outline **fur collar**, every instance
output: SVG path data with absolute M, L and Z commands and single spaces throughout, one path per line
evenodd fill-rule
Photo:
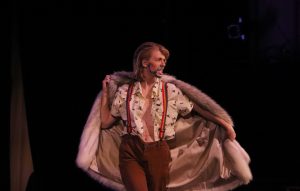
M 183 93 L 189 97 L 194 103 L 198 105 L 202 108 L 221 118 L 233 126 L 233 122 L 231 116 L 215 101 L 206 94 L 200 90 L 196 87 L 180 80 L 176 79 L 176 77 L 169 75 L 165 74 L 162 76 L 162 80 L 168 83 L 171 83 L 180 88 Z M 109 100 L 111 104 L 117 90 L 119 86 L 123 85 L 123 84 L 132 82 L 134 79 L 133 72 L 120 71 L 118 72 L 114 72 L 111 76 L 112 81 L 111 79 L 109 86 L 110 87 L 109 94 Z

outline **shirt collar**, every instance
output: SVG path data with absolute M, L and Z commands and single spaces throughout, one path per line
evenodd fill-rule
M 159 96 L 160 84 L 161 81 L 160 78 L 155 78 L 155 81 L 153 86 L 152 91 L 151 97 L 152 99 L 157 97 Z M 134 88 L 132 93 L 136 95 L 142 95 L 142 89 L 141 84 L 140 82 L 136 82 L 135 87 L 136 88 Z
M 157 78 L 156 77 L 155 82 L 152 89 L 152 93 L 151 97 L 152 99 L 155 98 L 159 96 L 160 82 L 161 81 L 160 78 Z
M 137 82 L 136 83 L 133 90 L 133 94 L 137 95 L 141 95 L 142 97 L 142 89 L 141 84 L 139 81 Z

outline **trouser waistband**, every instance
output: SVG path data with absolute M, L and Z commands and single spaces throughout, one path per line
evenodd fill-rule
M 166 140 L 162 140 L 151 142 L 144 142 L 139 136 L 126 134 L 122 136 L 122 139 L 132 139 L 136 141 L 142 146 L 145 148 L 154 147 L 163 145 L 167 144 L 170 148 L 174 148 L 176 144 L 176 140 L 174 139 Z

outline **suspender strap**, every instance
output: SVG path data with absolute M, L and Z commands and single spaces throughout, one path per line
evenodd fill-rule
M 162 115 L 161 124 L 159 130 L 159 136 L 160 140 L 163 140 L 165 131 L 165 122 L 166 120 L 168 100 L 167 95 L 167 83 L 166 83 L 162 81 L 162 95 L 163 107 L 163 111 Z
M 128 134 L 131 134 L 132 130 L 131 120 L 130 111 L 130 103 L 132 95 L 133 87 L 134 83 L 130 83 L 128 87 L 128 90 L 126 99 L 126 103 L 127 117 L 127 130 Z
M 165 131 L 165 124 L 167 112 L 168 99 L 167 94 L 167 83 L 166 83 L 162 81 L 162 90 L 161 88 L 162 93 L 163 111 L 162 115 L 161 124 L 159 130 L 159 139 L 162 140 L 163 140 Z M 130 109 L 130 103 L 132 96 L 132 94 L 134 83 L 130 83 L 128 87 L 128 90 L 126 99 L 126 103 L 127 121 L 127 130 L 128 134 L 131 134 L 132 130 L 131 120 Z

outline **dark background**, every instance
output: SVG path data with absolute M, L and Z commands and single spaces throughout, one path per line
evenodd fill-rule
M 297 91 L 299 74 L 295 66 L 299 64 L 299 3 L 295 0 L 286 1 L 282 0 L 240 1 L 236 0 L 222 1 L 175 1 L 171 0 L 133 1 L 102 1 L 90 0 L 86 1 L 56 0 L 39 1 L 35 0 L 22 1 L 14 0 L 9 3 L 10 38 L 19 41 L 30 141 L 34 166 L 34 172 L 28 185 L 28 190 L 107 190 L 76 167 L 75 160 L 82 130 L 96 95 L 101 89 L 101 82 L 106 74 L 123 70 L 130 71 L 133 52 L 138 45 L 145 41 L 153 41 L 164 44 L 170 51 L 171 56 L 165 71 L 197 87 L 206 93 L 226 109 L 233 118 L 238 140 L 251 157 L 251 167 L 254 179 L 249 185 L 240 187 L 235 190 L 281 190 L 288 191 L 290 187 L 300 187 L 300 158 L 298 153 L 299 137 L 297 131 L 299 127 L 297 107 L 298 103 Z M 9 143 L 9 121 L 4 121 L 3 142 Z M 9 178 L 9 158 L 4 158 L 2 175 Z M 9 93 L 6 93 L 5 109 L 9 111 Z M 9 186 L 9 179 L 4 177 L 3 186 Z M 8 147 L 3 147 L 4 152 L 8 154 Z M 6 80 L 6 85 L 10 86 L 10 81 Z M 9 92 L 11 88 L 6 88 L 4 92 Z M 4 76 L 9 80 L 9 75 Z

